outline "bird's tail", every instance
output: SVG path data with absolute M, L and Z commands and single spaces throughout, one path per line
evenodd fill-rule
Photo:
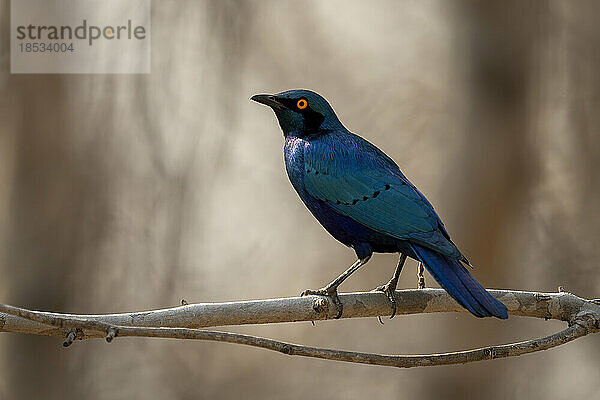
M 487 317 L 494 316 L 501 319 L 508 319 L 507 307 L 489 294 L 466 269 L 460 261 L 447 257 L 427 248 L 417 245 L 411 244 L 412 249 L 418 258 L 424 265 L 428 271 L 441 286 L 461 305 L 477 317 Z

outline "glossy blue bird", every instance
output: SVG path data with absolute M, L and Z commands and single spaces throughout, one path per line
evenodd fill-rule
M 251 99 L 271 107 L 275 113 L 285 138 L 284 152 L 286 169 L 291 182 L 301 199 L 314 216 L 332 236 L 356 252 L 358 260 L 336 279 L 320 290 L 306 290 L 302 295 L 322 295 L 330 297 L 338 309 L 337 319 L 342 316 L 343 308 L 337 294 L 337 288 L 344 280 L 368 261 L 373 253 L 400 253 L 400 259 L 394 274 L 388 283 L 378 288 L 385 293 L 392 305 L 392 318 L 396 311 L 395 291 L 399 275 L 407 256 L 421 262 L 438 283 L 461 305 L 477 317 L 489 317 L 508 318 L 506 307 L 487 292 L 464 267 L 471 264 L 451 240 L 446 228 L 430 203 L 404 175 L 394 161 L 371 143 L 347 130 L 339 120 L 329 103 L 317 93 L 307 90 L 290 90 L 273 95 L 265 94 L 254 95 Z

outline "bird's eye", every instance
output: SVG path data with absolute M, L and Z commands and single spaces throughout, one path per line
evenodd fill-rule
M 301 110 L 305 109 L 308 105 L 308 104 L 307 100 L 303 99 L 301 99 L 297 101 L 297 108 Z

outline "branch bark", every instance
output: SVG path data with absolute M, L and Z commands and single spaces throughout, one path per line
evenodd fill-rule
M 324 320 L 333 318 L 337 313 L 335 306 L 327 299 L 315 296 L 221 303 L 199 303 L 165 309 L 128 313 L 97 315 L 65 314 L 31 310 L 0 304 L 0 331 L 61 337 L 66 339 L 64 343 L 66 347 L 76 339 L 86 339 L 104 337 L 109 341 L 118 336 L 153 337 L 218 341 L 248 345 L 281 352 L 287 354 L 359 363 L 403 367 L 444 365 L 515 356 L 548 349 L 600 330 L 600 303 L 596 300 L 585 300 L 567 292 L 547 293 L 501 290 L 489 290 L 492 294 L 506 305 L 511 315 L 561 320 L 567 322 L 569 326 L 560 332 L 546 337 L 515 343 L 457 352 L 431 355 L 385 355 L 317 348 L 246 335 L 198 329 L 217 326 Z M 409 314 L 465 311 L 442 289 L 397 290 L 398 314 Z M 344 305 L 343 318 L 372 317 L 390 315 L 391 309 L 387 298 L 380 292 L 340 293 L 340 299 Z

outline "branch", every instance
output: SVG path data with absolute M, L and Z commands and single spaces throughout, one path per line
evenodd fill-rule
M 500 290 L 489 290 L 492 294 L 506 305 L 511 315 L 525 316 L 566 321 L 570 325 L 561 332 L 545 337 L 517 343 L 435 355 L 385 355 L 316 348 L 247 335 L 197 329 L 202 327 L 321 320 L 333 318 L 337 312 L 330 300 L 316 296 L 222 303 L 200 303 L 165 309 L 131 313 L 96 315 L 63 314 L 28 310 L 7 305 L 0 305 L 0 331 L 63 337 L 65 346 L 70 345 L 74 339 L 84 339 L 104 337 L 109 341 L 118 336 L 153 337 L 217 341 L 242 344 L 277 351 L 287 354 L 358 363 L 403 367 L 444 365 L 515 356 L 548 349 L 600 330 L 600 304 L 596 301 L 585 300 L 567 292 L 545 293 Z M 397 290 L 398 314 L 409 314 L 464 311 L 442 289 Z M 387 298 L 381 292 L 359 292 L 339 295 L 344 307 L 344 318 L 371 317 L 390 314 L 391 310 Z

